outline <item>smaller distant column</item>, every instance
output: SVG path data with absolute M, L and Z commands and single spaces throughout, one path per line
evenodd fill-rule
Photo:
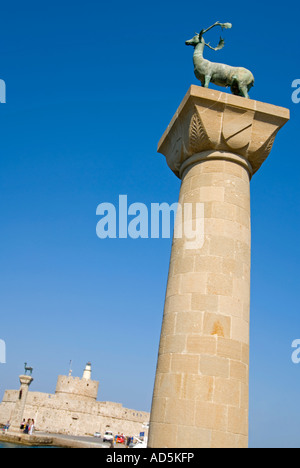
M 28 393 L 30 385 L 34 379 L 30 376 L 26 375 L 19 376 L 21 386 L 19 391 L 18 398 L 15 405 L 11 418 L 10 423 L 10 431 L 19 431 L 21 423 L 23 419 L 24 412 Z

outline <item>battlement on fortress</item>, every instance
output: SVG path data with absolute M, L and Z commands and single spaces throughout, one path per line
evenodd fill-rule
M 77 398 L 80 397 L 86 399 L 96 400 L 98 394 L 99 382 L 97 381 L 89 380 L 77 377 L 59 375 L 57 381 L 56 389 L 55 394 L 59 396 L 60 395 L 67 395 L 71 398 L 73 396 Z

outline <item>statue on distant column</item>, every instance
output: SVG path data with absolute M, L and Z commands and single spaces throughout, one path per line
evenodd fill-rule
M 27 371 L 31 377 L 33 370 L 33 369 L 32 367 L 28 367 L 26 362 L 24 365 L 25 371 L 25 375 L 27 375 Z
M 204 34 L 214 27 L 219 26 L 223 29 L 230 29 L 233 25 L 230 23 L 224 23 L 216 22 L 213 25 L 206 29 L 202 29 L 198 35 L 198 33 L 191 39 L 185 42 L 186 45 L 194 46 L 194 56 L 193 54 L 194 70 L 196 78 L 201 81 L 202 86 L 208 88 L 210 82 L 223 87 L 230 87 L 233 94 L 248 98 L 248 92 L 254 84 L 254 78 L 252 73 L 244 67 L 234 67 L 224 64 L 211 62 L 203 58 L 203 51 L 205 46 L 206 46 L 215 51 L 222 49 L 225 43 L 221 37 L 217 47 L 213 47 L 203 39 Z

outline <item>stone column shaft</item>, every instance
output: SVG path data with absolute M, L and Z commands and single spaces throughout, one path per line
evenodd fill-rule
M 32 383 L 33 379 L 31 376 L 26 375 L 22 375 L 19 377 L 21 386 L 19 391 L 18 400 L 16 401 L 14 409 L 11 417 L 10 426 L 10 431 L 19 431 L 20 425 L 23 419 L 24 412 L 28 393 L 30 384 Z
M 250 298 L 250 179 L 269 154 L 277 131 L 288 119 L 288 110 L 215 91 L 192 86 L 160 142 L 159 149 L 166 157 L 168 163 L 173 172 L 182 179 L 179 201 L 180 205 L 202 203 L 204 208 L 204 243 L 198 248 L 187 247 L 187 239 L 174 237 L 173 241 L 150 422 L 149 446 L 153 448 L 224 447 L 248 447 L 249 318 Z

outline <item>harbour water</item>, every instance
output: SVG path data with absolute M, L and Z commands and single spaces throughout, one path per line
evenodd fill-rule
M 59 447 L 49 446 L 29 446 L 18 444 L 4 443 L 0 442 L 0 449 L 3 448 L 57 448 Z

